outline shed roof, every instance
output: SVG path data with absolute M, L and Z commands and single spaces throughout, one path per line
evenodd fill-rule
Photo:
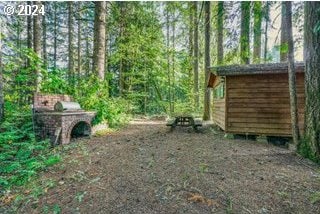
M 218 66 L 209 68 L 211 72 L 218 76 L 227 76 L 238 75 L 259 74 L 270 74 L 287 73 L 288 71 L 288 63 L 269 63 L 265 64 L 258 64 L 238 65 Z M 296 72 L 304 72 L 304 64 L 302 63 L 297 63 L 296 62 L 295 67 Z
M 269 74 L 278 74 L 287 73 L 288 71 L 288 63 L 267 63 L 265 64 L 256 64 L 238 65 L 218 66 L 209 68 L 210 72 L 210 75 L 208 79 L 207 86 L 207 87 L 214 87 L 217 83 L 215 82 L 219 79 L 216 77 L 223 76 L 230 76 L 249 75 L 254 74 L 258 75 Z M 301 63 L 295 63 L 295 71 L 299 73 L 305 72 L 304 71 L 304 63 L 299 62 Z

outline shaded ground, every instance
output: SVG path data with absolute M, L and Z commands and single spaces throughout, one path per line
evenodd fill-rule
M 18 207 L 18 213 L 35 213 L 61 211 L 61 213 L 202 213 L 320 213 L 320 203 L 311 203 L 310 196 L 315 192 L 320 190 L 319 169 L 311 163 L 292 154 L 287 150 L 264 143 L 225 139 L 222 133 L 206 127 L 202 133 L 195 133 L 192 129 L 184 128 L 178 128 L 172 132 L 160 121 L 136 120 L 127 127 L 120 131 L 106 136 L 93 138 L 77 144 L 76 148 L 70 149 L 63 163 L 52 168 L 41 176 L 41 180 L 48 181 L 52 183 L 37 200 L 28 200 Z

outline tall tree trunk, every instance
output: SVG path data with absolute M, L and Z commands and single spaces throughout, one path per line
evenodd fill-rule
M 93 72 L 96 73 L 101 80 L 104 80 L 105 64 L 105 36 L 106 30 L 105 32 L 106 11 L 106 2 L 95 2 L 95 12 L 94 33 L 94 41 L 93 62 Z
M 281 8 L 281 33 L 280 50 L 280 60 L 281 62 L 285 62 L 289 59 L 286 57 L 288 57 L 287 53 L 288 51 L 288 47 L 287 32 L 288 30 L 286 24 L 286 14 L 285 5 L 286 4 L 282 3 Z
M 119 88 L 120 96 L 123 96 L 124 94 L 125 83 L 124 70 L 124 62 L 123 57 L 120 58 L 119 67 Z M 123 41 L 125 28 L 125 23 L 124 16 L 122 15 L 120 18 L 119 25 L 120 29 L 120 36 L 119 36 Z M 126 3 L 124 2 L 119 2 L 120 12 L 120 14 L 124 14 L 126 13 Z
M 320 115 L 320 74 L 319 70 L 320 64 L 320 34 L 319 30 L 320 12 L 320 2 L 305 2 L 305 8 L 304 12 L 305 16 L 304 21 L 304 49 L 305 71 L 305 92 L 306 96 L 305 111 L 305 135 L 311 149 L 312 155 L 319 160 L 320 158 L 320 125 L 319 121 Z
M 109 15 L 108 11 L 106 11 L 106 17 L 105 24 L 106 22 L 105 26 L 106 24 L 105 29 L 105 57 L 104 61 L 105 65 L 105 73 L 108 73 L 108 59 L 109 45 L 108 47 L 109 41 L 109 32 L 108 34 L 109 24 L 108 19 Z M 107 10 L 107 8 L 105 9 Z M 109 83 L 109 80 L 108 81 Z
M 47 67 L 47 22 L 45 14 L 43 17 L 42 15 L 42 40 L 43 38 L 42 43 L 42 48 L 43 58 L 44 66 Z M 48 2 L 43 2 L 42 4 L 43 4 L 45 8 L 47 3 Z
M 78 23 L 77 29 L 78 27 L 77 32 L 77 38 L 78 36 L 77 41 L 77 77 L 78 81 L 80 80 L 81 70 L 81 2 L 79 2 L 78 5 L 78 18 L 77 25 Z
M 85 38 L 85 48 L 86 46 L 85 51 L 86 54 L 85 58 L 86 62 L 85 63 L 85 68 L 86 76 L 88 77 L 90 74 L 90 69 L 91 71 L 90 67 L 91 63 L 90 62 L 90 54 L 89 45 L 90 47 L 89 41 L 89 37 L 87 36 Z M 89 34 L 89 26 L 87 22 L 86 31 L 87 35 L 90 35 Z
M 27 46 L 30 50 L 32 47 L 32 16 L 27 16 Z M 27 1 L 27 5 L 32 5 L 31 1 Z
M 4 120 L 4 89 L 3 72 L 2 55 L 2 31 L 3 27 L 1 22 L 0 25 L 0 125 Z
M 224 3 L 223 1 L 219 1 L 218 3 L 217 18 L 217 64 L 220 65 L 223 63 L 224 52 L 223 43 L 223 30 L 224 12 Z
M 73 3 L 74 2 L 70 1 L 68 3 L 68 78 L 69 84 L 73 86 L 74 84 L 74 75 L 75 71 L 74 66 L 74 45 L 73 38 L 74 30 L 73 15 L 74 11 L 73 10 Z
M 174 113 L 173 112 L 172 103 L 172 95 L 171 88 L 172 90 L 171 81 L 171 76 L 170 67 L 171 69 L 170 62 L 170 25 L 169 8 L 169 2 L 166 2 L 167 6 L 166 11 L 166 29 L 167 53 L 167 66 L 168 84 L 168 90 L 169 104 L 170 114 Z
M 194 69 L 194 99 L 196 110 L 199 110 L 199 32 L 198 13 L 198 2 L 194 1 L 196 2 L 193 2 L 194 6 L 194 65 L 193 63 Z
M 105 51 L 104 62 L 105 76 L 108 75 L 109 71 L 108 70 L 108 59 L 109 45 L 108 47 L 109 41 L 109 25 L 108 18 L 109 20 L 108 4 L 111 2 L 107 2 L 106 4 L 105 19 Z M 107 78 L 105 81 L 106 86 L 108 91 L 108 96 L 110 96 L 110 86 L 109 88 L 110 82 L 110 78 Z
M 286 35 L 288 43 L 288 78 L 289 86 L 290 100 L 291 118 L 292 130 L 293 142 L 296 148 L 298 146 L 299 138 L 298 114 L 297 102 L 296 85 L 296 79 L 294 61 L 294 48 L 292 30 L 292 6 L 290 1 L 287 1 L 282 3 L 285 8 L 286 16 L 287 35 Z
M 254 43 L 253 58 L 253 62 L 256 63 L 260 63 L 261 53 L 261 35 L 262 17 L 262 2 L 258 1 L 254 1 L 256 2 L 253 2 L 254 5 L 253 9 L 254 19 L 254 25 L 253 29 L 254 33 Z
M 210 22 L 211 16 L 211 6 L 210 1 L 205 1 L 204 5 L 205 13 L 205 72 L 204 91 L 204 111 L 203 120 L 205 120 L 206 121 L 211 119 L 210 116 L 210 93 L 211 91 L 207 89 L 207 83 L 209 75 L 210 59 L 210 40 L 211 24 L 211 20 Z
M 264 44 L 264 61 L 266 64 L 267 60 L 268 46 L 268 27 L 270 19 L 269 18 L 269 10 L 270 6 L 269 2 L 265 2 L 264 14 L 265 24 L 265 28 L 264 37 L 265 35 Z
M 189 76 L 188 80 L 189 80 L 188 86 L 192 91 L 192 80 L 193 62 L 193 28 L 193 17 L 194 13 L 193 10 L 193 6 L 192 2 L 188 2 L 189 12 L 189 46 L 189 63 L 190 61 L 189 67 L 189 71 L 188 76 Z M 192 102 L 192 97 L 189 98 L 191 98 L 190 103 Z
M 176 29 L 174 28 L 176 28 L 175 24 L 176 21 L 175 8 L 173 12 L 172 31 L 172 112 L 174 112 L 175 98 L 175 69 L 176 71 L 175 64 L 175 41 L 176 37 L 175 33 Z
M 57 67 L 57 42 L 58 36 L 57 32 L 58 28 L 58 24 L 57 9 L 57 2 L 53 2 L 54 12 L 54 43 L 53 47 L 54 51 L 53 56 L 54 65 L 54 69 L 58 68 Z
M 41 56 L 41 30 L 40 15 L 33 17 L 33 48 L 36 55 L 40 58 Z M 35 80 L 36 92 L 39 92 L 40 90 L 40 69 L 39 65 L 36 65 L 35 72 Z M 38 1 L 34 3 L 40 7 L 42 2 Z
M 17 19 L 17 23 L 16 30 L 17 30 L 16 34 L 17 32 L 16 37 L 16 47 L 18 51 L 17 53 L 17 57 L 21 57 L 21 47 L 22 49 L 21 44 L 21 23 L 20 16 L 18 16 Z
M 250 2 L 243 2 L 245 1 L 241 2 L 241 26 L 240 45 L 240 55 L 241 63 L 244 64 L 249 64 L 250 62 L 250 45 L 249 41 L 250 33 Z
M 32 36 L 32 16 L 27 16 L 27 47 L 28 49 L 32 49 L 32 41 L 33 37 Z M 30 65 L 30 61 L 31 60 L 27 59 L 27 67 L 31 66 Z M 31 5 L 30 6 L 32 5 L 31 1 L 27 1 L 27 5 Z

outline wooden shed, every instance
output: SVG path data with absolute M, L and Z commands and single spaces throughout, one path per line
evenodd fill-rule
M 208 87 L 213 88 L 214 97 L 213 102 L 213 121 L 227 133 L 235 134 L 256 135 L 291 137 L 291 129 L 290 106 L 288 80 L 288 67 L 286 63 L 273 63 L 271 64 L 259 64 L 247 65 L 225 66 L 214 67 L 210 68 L 211 73 L 208 82 Z M 299 121 L 299 128 L 303 132 L 304 112 L 304 63 L 297 63 L 295 66 L 296 70 L 297 90 Z

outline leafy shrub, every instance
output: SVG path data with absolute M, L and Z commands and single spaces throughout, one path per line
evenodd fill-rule
M 84 81 L 79 82 L 79 87 L 78 85 L 79 90 L 75 90 L 75 97 L 84 109 L 96 111 L 97 113 L 94 123 L 97 124 L 102 122 L 107 121 L 110 127 L 116 127 L 126 123 L 130 118 L 130 112 L 132 111 L 132 107 L 131 103 L 127 100 L 123 98 L 109 98 L 109 90 L 107 82 L 99 80 L 96 76 L 92 76 Z
M 317 163 L 320 163 L 320 160 L 318 159 L 317 158 L 312 151 L 308 142 L 308 139 L 302 138 L 304 139 L 301 139 L 300 143 L 297 150 L 298 150 L 298 153 L 304 157 L 309 159 Z
M 8 113 L 6 119 L 0 126 L 1 133 L 0 138 L 0 188 L 4 191 L 15 185 L 22 185 L 29 181 L 37 172 L 39 170 L 43 169 L 56 163 L 60 160 L 59 156 L 52 155 L 48 156 L 51 152 L 49 148 L 50 144 L 46 141 L 37 142 L 34 135 L 33 128 L 32 117 L 31 113 L 21 109 L 19 113 Z
M 71 88 L 67 81 L 65 77 L 66 76 L 66 72 L 65 70 L 61 70 L 57 69 L 55 70 L 49 71 L 44 73 L 44 79 L 41 83 L 41 91 L 46 93 L 65 94 L 70 94 L 71 92 Z

